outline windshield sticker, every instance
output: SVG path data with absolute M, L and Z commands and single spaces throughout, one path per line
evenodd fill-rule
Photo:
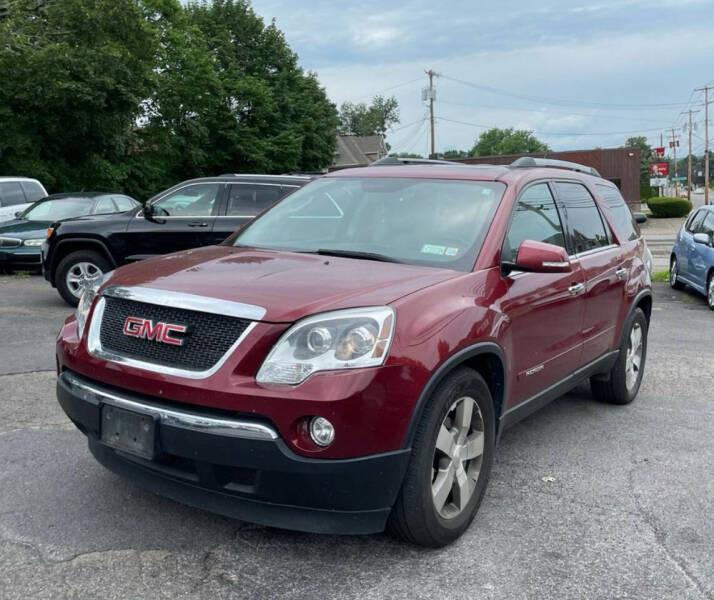
M 444 254 L 447 256 L 455 256 L 458 254 L 459 250 L 457 247 L 447 247 Z
M 421 253 L 432 254 L 443 256 L 447 249 L 445 246 L 428 244 L 424 244 L 421 249 Z

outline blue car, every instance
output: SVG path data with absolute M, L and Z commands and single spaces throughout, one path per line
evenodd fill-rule
M 706 296 L 709 308 L 714 310 L 714 205 L 701 207 L 692 213 L 678 232 L 671 254 L 669 278 L 671 287 L 675 289 L 682 289 L 686 283 Z

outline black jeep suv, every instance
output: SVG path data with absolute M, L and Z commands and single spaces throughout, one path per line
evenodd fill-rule
M 160 193 L 148 200 L 143 207 L 116 214 L 80 217 L 53 224 L 42 248 L 42 265 L 44 276 L 70 305 L 76 306 L 87 282 L 104 273 L 124 264 L 162 254 L 219 243 L 278 199 L 310 181 L 312 177 L 285 175 L 223 175 L 218 177 L 187 180 Z

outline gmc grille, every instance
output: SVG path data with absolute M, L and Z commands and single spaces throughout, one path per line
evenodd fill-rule
M 106 303 L 100 329 L 100 341 L 103 349 L 122 356 L 158 365 L 194 371 L 204 371 L 210 369 L 223 357 L 249 326 L 251 321 L 240 318 L 152 304 L 108 296 L 104 296 Z M 184 325 L 188 328 L 182 336 L 185 342 L 180 346 L 130 336 L 123 333 L 125 320 L 128 316 L 159 322 Z

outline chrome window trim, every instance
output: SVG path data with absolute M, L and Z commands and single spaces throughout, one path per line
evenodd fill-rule
M 108 361 L 161 374 L 192 379 L 204 379 L 211 376 L 217 372 L 254 328 L 259 320 L 264 316 L 266 311 L 263 307 L 184 293 L 160 290 L 144 287 L 107 286 L 96 301 L 88 327 L 87 338 L 87 349 L 90 354 Z M 104 296 L 120 298 L 182 309 L 247 319 L 252 321 L 245 330 L 220 359 L 211 368 L 200 371 L 162 365 L 125 356 L 119 353 L 104 349 L 101 344 L 100 333 L 106 302 Z
M 569 256 L 570 259 L 580 258 L 586 256 L 587 256 L 611 249 L 618 248 L 618 244 L 609 244 L 609 245 L 596 248 L 586 251 L 570 255 Z
M 214 417 L 195 413 L 184 410 L 164 407 L 137 400 L 119 392 L 110 391 L 91 384 L 79 377 L 68 371 L 63 371 L 59 377 L 62 383 L 71 391 L 79 394 L 86 401 L 99 405 L 105 404 L 150 416 L 158 419 L 161 424 L 207 433 L 239 438 L 274 441 L 279 438 L 278 433 L 272 427 L 259 423 L 244 420 Z

